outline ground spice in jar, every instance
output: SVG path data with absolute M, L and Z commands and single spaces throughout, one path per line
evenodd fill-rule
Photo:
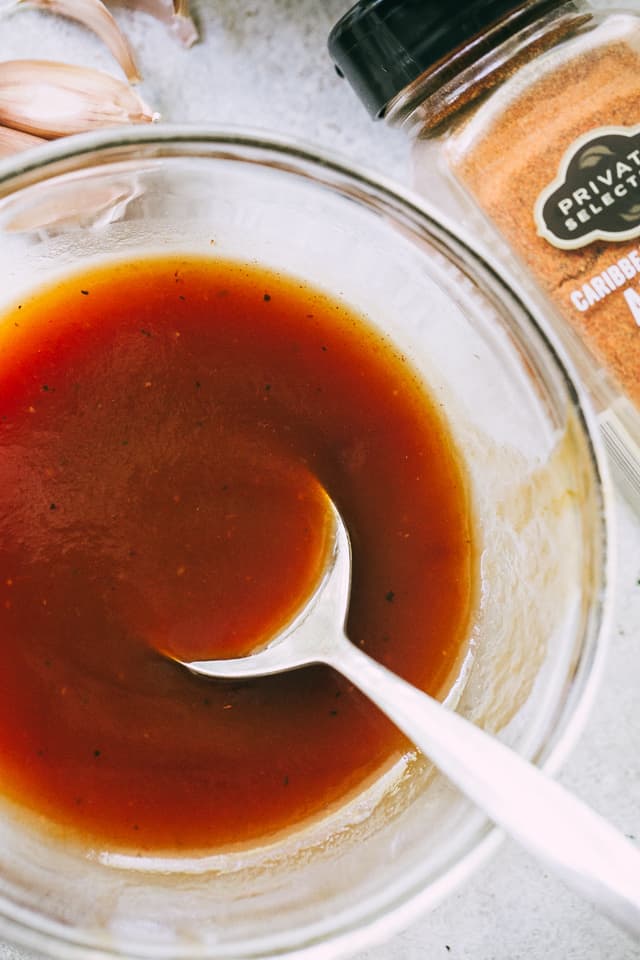
M 487 103 L 448 145 L 452 170 L 496 225 L 600 363 L 605 366 L 640 410 L 640 228 L 640 76 L 640 25 L 638 21 L 625 38 L 601 45 L 581 43 L 570 60 L 549 58 L 537 79 L 518 77 L 499 92 L 500 103 Z M 565 211 L 566 237 L 540 235 L 545 226 L 540 221 L 541 199 L 555 183 L 559 185 L 553 202 Z M 602 229 L 606 217 L 619 218 L 619 225 L 608 231 Z M 622 227 L 636 236 L 624 241 Z M 593 230 L 600 236 L 586 243 Z M 531 64 L 526 73 L 535 72 L 537 65 Z
M 525 285 L 562 340 L 593 398 L 605 441 L 624 487 L 640 510 L 640 11 L 635 0 L 609 11 L 588 0 L 404 0 L 360 0 L 332 29 L 328 46 L 339 74 L 347 78 L 372 116 L 404 129 L 414 140 L 414 186 L 449 218 L 453 229 L 462 227 L 469 245 L 482 245 L 498 268 Z

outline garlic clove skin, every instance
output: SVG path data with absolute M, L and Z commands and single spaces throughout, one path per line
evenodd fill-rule
M 46 141 L 39 137 L 20 131 L 6 127 L 0 125 L 0 158 L 7 157 L 42 144 Z
M 28 6 L 78 21 L 91 30 L 104 42 L 120 65 L 128 80 L 133 83 L 141 79 L 130 45 L 110 12 L 101 0 L 17 0 L 18 6 Z
M 14 211 L 10 202 L 3 206 L 1 224 L 2 232 L 16 232 L 45 231 L 51 236 L 70 228 L 103 226 L 126 218 L 128 205 L 145 191 L 136 174 L 108 178 L 108 182 L 84 180 L 55 183 L 55 189 L 43 192 L 35 191 L 30 204 L 17 204 L 18 210 Z
M 110 6 L 120 5 L 132 10 L 139 10 L 152 16 L 168 26 L 169 30 L 179 41 L 184 47 L 190 47 L 199 40 L 198 30 L 191 16 L 189 4 L 189 0 L 109 0 Z
M 170 28 L 185 47 L 190 47 L 199 40 L 198 32 L 190 13 L 189 0 L 174 0 L 174 13 L 171 19 Z
M 0 61 L 0 124 L 48 139 L 121 124 L 146 123 L 159 119 L 127 83 L 108 74 L 93 69 L 51 61 L 33 60 Z

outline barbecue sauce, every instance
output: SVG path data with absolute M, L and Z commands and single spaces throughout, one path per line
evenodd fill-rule
M 396 728 L 344 679 L 322 666 L 245 682 L 212 681 L 192 675 L 173 660 L 239 655 L 263 641 L 295 612 L 316 584 L 327 550 L 325 489 L 344 515 L 353 545 L 353 589 L 347 629 L 352 641 L 421 688 L 437 694 L 451 678 L 465 645 L 474 594 L 473 533 L 463 469 L 439 410 L 403 355 L 342 302 L 297 281 L 255 266 L 211 258 L 165 257 L 97 266 L 33 294 L 4 315 L 0 336 L 0 790 L 9 801 L 83 840 L 129 851 L 210 850 L 261 839 L 306 820 L 339 802 L 410 747 Z

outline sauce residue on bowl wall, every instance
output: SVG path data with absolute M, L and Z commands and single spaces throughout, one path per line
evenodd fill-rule
M 188 660 L 244 652 L 286 619 L 315 582 L 324 556 L 324 503 L 317 483 L 326 489 L 345 517 L 353 547 L 353 592 L 348 624 L 350 638 L 387 666 L 434 694 L 450 679 L 465 643 L 474 597 L 473 531 L 464 474 L 444 420 L 410 366 L 383 336 L 338 300 L 295 280 L 246 264 L 181 255 L 96 266 L 34 294 L 6 314 L 0 333 L 0 786 L 4 796 L 74 834 L 115 848 L 145 850 L 208 850 L 261 838 L 318 813 L 347 795 L 408 747 L 400 732 L 345 680 L 323 666 L 242 683 L 207 681 L 174 664 L 164 650 Z

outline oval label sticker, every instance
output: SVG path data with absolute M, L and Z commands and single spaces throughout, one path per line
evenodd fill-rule
M 539 196 L 534 209 L 534 213 L 538 234 L 560 249 L 578 249 L 596 240 L 619 242 L 640 236 L 640 127 L 612 127 L 600 127 L 577 139 L 566 152 L 557 177 Z

